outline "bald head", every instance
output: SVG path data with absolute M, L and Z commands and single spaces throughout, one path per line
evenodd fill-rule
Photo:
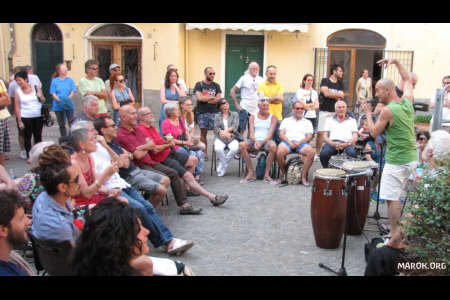
M 122 125 L 128 128 L 132 128 L 137 125 L 136 124 L 137 117 L 136 110 L 134 106 L 130 104 L 129 104 L 122 106 L 119 111 L 119 115 L 121 122 L 121 127 Z
M 395 84 L 391 79 L 383 78 L 377 82 L 376 86 L 379 86 L 381 88 L 390 90 L 394 90 L 395 88 Z

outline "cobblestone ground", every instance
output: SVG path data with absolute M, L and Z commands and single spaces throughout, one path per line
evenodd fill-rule
M 203 176 L 206 189 L 214 193 L 228 193 L 230 199 L 221 207 L 213 207 L 205 197 L 190 197 L 188 202 L 203 209 L 201 216 L 180 216 L 171 191 L 169 195 L 169 204 L 156 209 L 161 218 L 176 237 L 193 240 L 196 245 L 181 256 L 176 258 L 191 266 L 196 274 L 202 276 L 326 276 L 334 275 L 318 266 L 319 261 L 337 271 L 341 265 L 343 241 L 338 249 L 330 250 L 318 248 L 315 244 L 310 214 L 311 188 L 302 185 L 279 187 L 260 181 L 240 185 L 238 174 L 238 160 L 233 160 L 225 177 L 210 176 L 210 161 L 205 162 Z M 370 239 L 379 235 L 374 218 L 367 218 L 364 235 L 347 237 L 345 264 L 346 272 L 351 276 L 362 276 L 365 270 L 364 245 Z M 19 149 L 17 141 L 17 131 L 14 119 L 10 118 L 10 126 L 12 134 L 12 152 L 7 154 L 9 158 L 6 162 L 6 169 L 14 168 L 16 176 L 22 176 L 29 167 L 19 156 Z M 60 134 L 56 124 L 53 128 L 44 128 L 43 140 L 57 140 Z M 151 247 L 151 256 L 168 257 L 162 250 Z M 380 216 L 387 217 L 386 204 L 379 204 Z M 314 162 L 309 177 L 311 183 L 313 172 L 321 167 L 319 162 Z M 376 203 L 371 201 L 369 216 L 374 215 Z M 208 135 L 210 149 L 214 136 Z M 380 220 L 386 224 L 388 220 Z

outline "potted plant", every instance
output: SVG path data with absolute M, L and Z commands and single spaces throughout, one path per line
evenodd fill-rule
M 415 190 L 410 193 L 408 201 L 409 203 L 409 216 L 405 217 L 408 223 L 407 225 L 401 225 L 404 227 L 407 246 L 404 257 L 407 262 L 421 266 L 420 268 L 403 270 L 404 275 L 450 275 L 450 178 L 449 174 L 450 168 L 450 157 L 445 160 L 440 162 L 433 168 L 433 172 L 420 179 Z
M 426 114 L 428 115 L 416 115 L 415 118 L 415 126 L 420 130 L 428 131 L 429 129 L 430 123 L 432 116 L 431 114 Z

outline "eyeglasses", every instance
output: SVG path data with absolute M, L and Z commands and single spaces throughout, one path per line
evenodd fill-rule
M 223 103 L 222 101 L 220 105 L 228 104 L 228 102 L 227 101 L 223 101 Z
M 147 113 L 141 114 L 141 116 L 144 116 L 149 115 L 154 113 L 152 112 Z
M 77 175 L 73 181 L 69 181 L 68 184 L 74 183 L 78 183 L 79 175 Z
M 259 103 L 269 102 L 270 101 L 266 98 L 261 98 L 263 99 L 259 99 Z
M 304 110 L 304 108 L 302 107 L 300 108 L 296 107 L 298 108 L 294 108 L 294 110 Z
M 208 74 L 210 75 L 215 75 L 216 73 L 215 72 L 211 72 L 211 73 Z

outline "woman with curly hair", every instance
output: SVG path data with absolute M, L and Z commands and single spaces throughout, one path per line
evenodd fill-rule
M 142 224 L 136 210 L 128 205 L 112 197 L 108 197 L 99 202 L 91 211 L 90 215 L 86 219 L 86 223 L 82 233 L 77 241 L 72 260 L 72 268 L 75 274 L 80 276 L 128 276 L 177 275 L 192 275 L 191 269 L 180 262 L 168 259 L 152 258 L 146 255 L 149 251 L 147 240 L 148 230 Z

